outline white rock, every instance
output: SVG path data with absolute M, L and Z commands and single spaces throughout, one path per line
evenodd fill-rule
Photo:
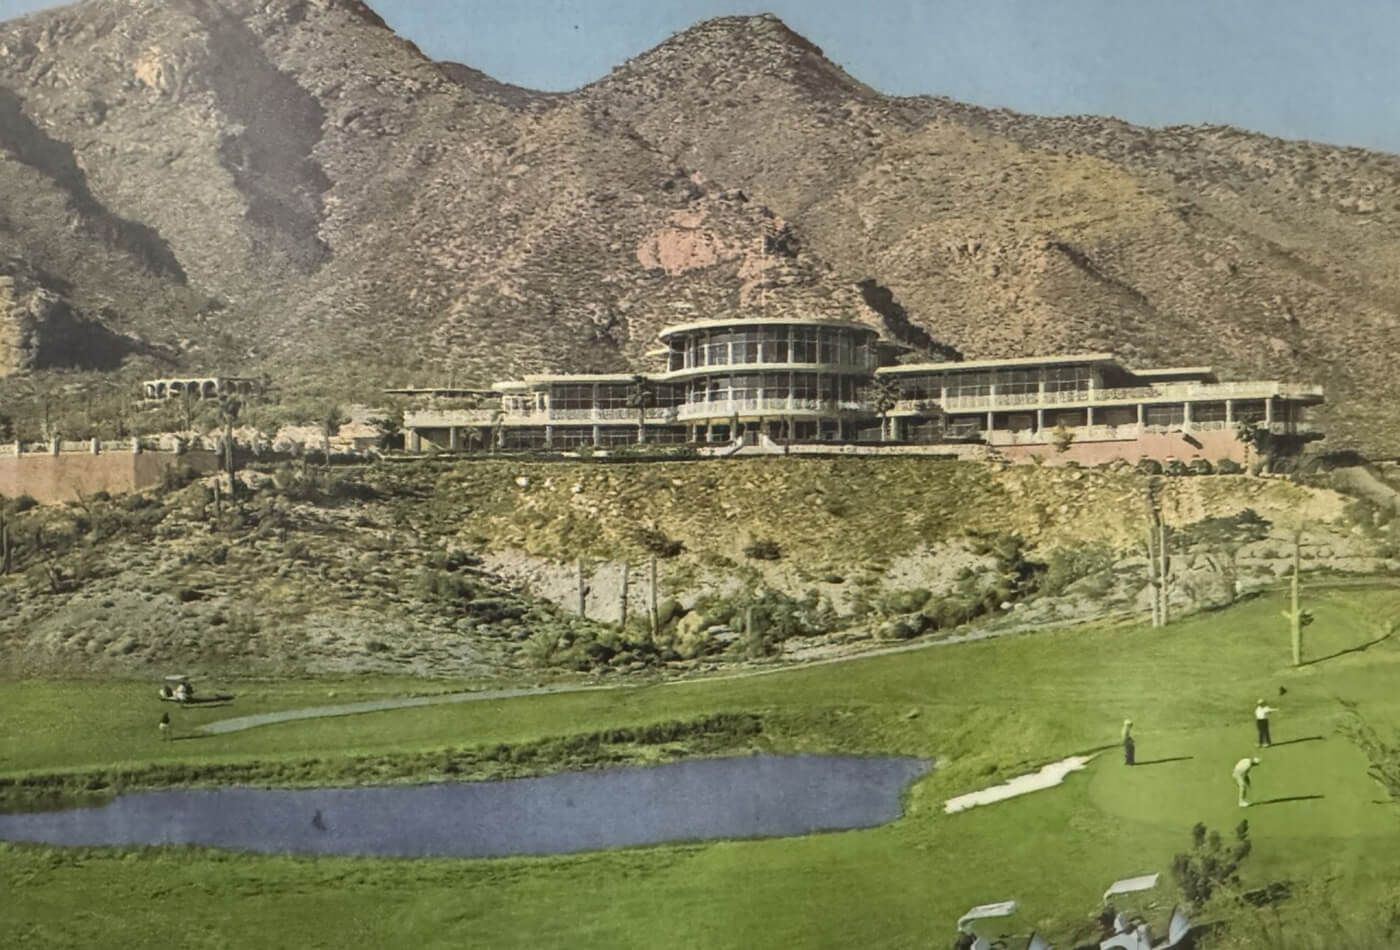
M 522 488 L 528 487 L 530 481 L 528 477 L 524 476 L 519 476 L 514 479 L 516 485 Z

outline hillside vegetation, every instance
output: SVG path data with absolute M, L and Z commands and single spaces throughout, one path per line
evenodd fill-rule
M 12 572 L 0 578 L 0 664 L 9 671 L 152 671 L 188 666 L 254 672 L 375 670 L 433 675 L 528 678 L 574 672 L 684 670 L 852 647 L 868 640 L 945 634 L 971 621 L 1039 622 L 1146 609 L 1146 497 L 1154 483 L 1172 533 L 1171 599 L 1179 611 L 1230 603 L 1240 590 L 1269 585 L 1291 567 L 1293 530 L 1301 526 L 1305 569 L 1369 573 L 1391 570 L 1396 550 L 1391 509 L 1277 478 L 1210 476 L 1149 479 L 1129 471 L 1038 469 L 923 459 L 782 459 L 711 462 L 555 462 L 481 458 L 320 468 L 287 464 L 242 473 L 239 499 L 231 501 L 222 476 L 126 497 L 87 496 L 62 507 L 38 508 L 14 498 L 4 507 Z M 658 632 L 650 629 L 650 565 L 657 561 Z M 620 628 L 623 565 L 629 577 L 627 625 Z M 584 571 L 587 618 L 577 617 L 580 564 Z

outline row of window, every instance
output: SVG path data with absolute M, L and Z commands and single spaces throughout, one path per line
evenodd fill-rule
M 740 330 L 718 330 L 695 334 L 673 343 L 668 364 L 670 370 L 709 366 L 764 363 L 818 363 L 874 369 L 878 364 L 873 332 L 836 328 L 783 326 Z

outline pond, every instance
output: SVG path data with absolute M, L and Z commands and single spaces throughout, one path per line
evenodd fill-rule
M 217 788 L 164 790 L 125 794 L 102 806 L 37 813 L 0 815 L 0 839 L 68 845 L 144 845 L 187 844 L 274 853 L 473 857 L 562 853 L 669 841 L 794 835 L 881 825 L 901 816 L 900 792 L 929 767 L 920 759 L 831 756 L 754 756 L 695 760 L 650 767 L 630 767 L 491 782 L 308 789 Z

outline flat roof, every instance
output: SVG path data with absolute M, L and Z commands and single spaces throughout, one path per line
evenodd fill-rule
M 868 324 L 856 321 L 815 318 L 783 317 L 734 317 L 722 319 L 712 319 L 665 327 L 658 334 L 658 339 L 665 340 L 670 336 L 723 327 L 790 325 L 807 325 L 817 327 L 834 327 L 865 331 L 879 337 L 879 331 Z
M 1215 372 L 1211 366 L 1197 366 L 1195 367 L 1168 367 L 1145 369 L 1132 368 L 1130 371 L 1135 375 L 1144 376 L 1171 375 L 1181 375 L 1214 376 Z
M 1111 363 L 1119 365 L 1116 355 L 1109 353 L 1089 353 L 1016 358 L 909 364 L 880 367 L 874 371 L 878 374 L 924 372 L 938 372 L 1056 364 L 1093 363 Z

